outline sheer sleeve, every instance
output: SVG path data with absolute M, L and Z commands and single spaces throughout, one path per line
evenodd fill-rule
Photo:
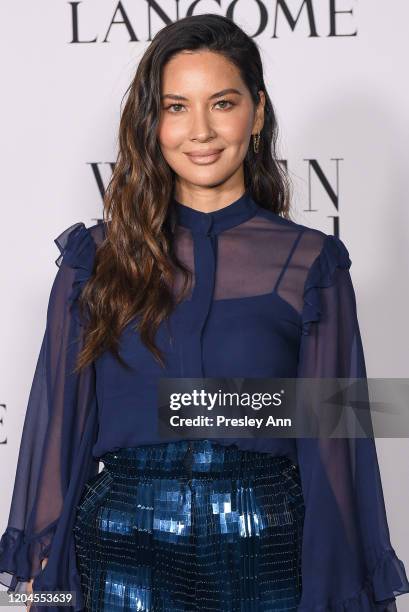
M 27 406 L 20 446 L 13 493 L 7 527 L 0 540 L 0 582 L 8 587 L 8 592 L 27 592 L 28 581 L 34 578 L 33 590 L 65 590 L 76 591 L 77 603 L 75 610 L 81 609 L 83 604 L 79 584 L 72 533 L 74 510 L 85 482 L 98 473 L 99 463 L 91 454 L 97 430 L 97 418 L 95 384 L 95 369 L 93 364 L 78 374 L 73 372 L 76 358 L 82 345 L 82 333 L 84 325 L 78 301 L 82 287 L 92 272 L 96 246 L 90 232 L 83 223 L 76 223 L 54 239 L 61 253 L 56 261 L 58 268 L 50 293 L 45 328 Z M 44 558 L 48 559 L 46 567 L 42 570 L 41 563 Z M 43 610 L 57 610 L 60 608 L 46 606 Z M 42 610 L 42 607 L 33 605 L 31 610 Z
M 373 438 L 297 438 L 297 452 L 306 510 L 304 526 L 302 556 L 302 598 L 298 609 L 304 612 L 321 612 L 332 610 L 339 612 L 396 611 L 395 596 L 409 592 L 409 585 L 403 563 L 396 555 L 390 540 L 375 442 Z M 321 250 L 308 272 L 304 289 L 303 325 L 298 366 L 298 376 L 304 378 L 367 378 L 363 349 L 357 316 L 356 300 L 349 270 L 351 263 L 347 249 L 339 238 L 329 235 L 323 240 Z

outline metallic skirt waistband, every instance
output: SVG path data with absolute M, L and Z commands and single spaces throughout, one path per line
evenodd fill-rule
M 274 456 L 264 453 L 240 450 L 236 445 L 224 446 L 215 440 L 183 440 L 133 447 L 127 447 L 106 453 L 101 459 L 106 469 L 113 475 L 123 478 L 139 477 L 140 475 L 159 476 L 180 476 L 185 475 L 187 471 L 196 477 L 206 477 L 220 475 L 234 477 L 239 477 L 251 472 L 259 474 L 279 474 L 288 470 L 297 470 L 297 466 L 286 456 Z

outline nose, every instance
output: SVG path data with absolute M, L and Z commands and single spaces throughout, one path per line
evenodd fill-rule
M 197 140 L 201 142 L 205 142 L 211 138 L 215 137 L 216 133 L 213 127 L 211 118 L 206 110 L 207 109 L 195 109 L 191 111 L 191 124 L 190 128 L 191 140 Z

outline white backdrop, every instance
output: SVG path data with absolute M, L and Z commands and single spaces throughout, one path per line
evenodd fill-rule
M 286 160 L 294 186 L 293 215 L 297 221 L 333 234 L 335 218 L 349 252 L 369 377 L 409 377 L 407 314 L 409 310 L 408 112 L 409 89 L 405 75 L 407 71 L 409 4 L 404 0 L 387 3 L 374 0 L 319 0 L 278 2 L 274 0 L 200 0 L 193 13 L 213 12 L 226 15 L 230 6 L 235 21 L 253 36 L 260 26 L 261 9 L 265 9 L 266 26 L 254 37 L 262 52 L 267 86 L 279 119 L 281 159 Z M 2 63 L 2 231 L 0 244 L 2 299 L 0 303 L 1 331 L 0 428 L 1 477 L 0 533 L 6 528 L 23 418 L 45 323 L 47 303 L 59 252 L 53 240 L 64 229 L 79 220 L 90 226 L 102 215 L 101 189 L 107 185 L 115 155 L 120 100 L 151 37 L 164 25 L 159 8 L 172 20 L 186 15 L 194 0 L 157 0 L 149 12 L 147 0 L 84 0 L 78 3 L 48 0 L 38 3 L 16 0 L 2 6 L 3 33 L 0 39 Z M 409 528 L 406 518 L 409 505 L 408 439 L 377 439 L 377 444 L 392 542 L 409 574 Z M 409 596 L 398 597 L 398 612 L 409 612 Z M 328 182 L 327 189 L 315 170 L 319 168 Z

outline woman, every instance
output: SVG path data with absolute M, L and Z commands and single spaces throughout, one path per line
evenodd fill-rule
M 234 612 L 395 610 L 395 596 L 409 591 L 405 570 L 390 543 L 374 440 L 251 438 L 165 441 L 158 436 L 156 414 L 159 377 L 366 377 L 347 248 L 340 239 L 290 220 L 288 181 L 276 158 L 277 123 L 264 83 L 259 52 L 254 42 L 229 19 L 210 14 L 183 19 L 159 31 L 140 62 L 121 117 L 118 160 L 104 200 L 104 223 L 87 228 L 80 221 L 55 239 L 61 253 L 47 313 L 47 323 L 27 411 L 8 526 L 1 540 L 0 577 L 13 591 L 30 588 L 23 583 L 30 580 L 35 591 L 73 591 L 76 596 L 75 610 L 215 611 Z

